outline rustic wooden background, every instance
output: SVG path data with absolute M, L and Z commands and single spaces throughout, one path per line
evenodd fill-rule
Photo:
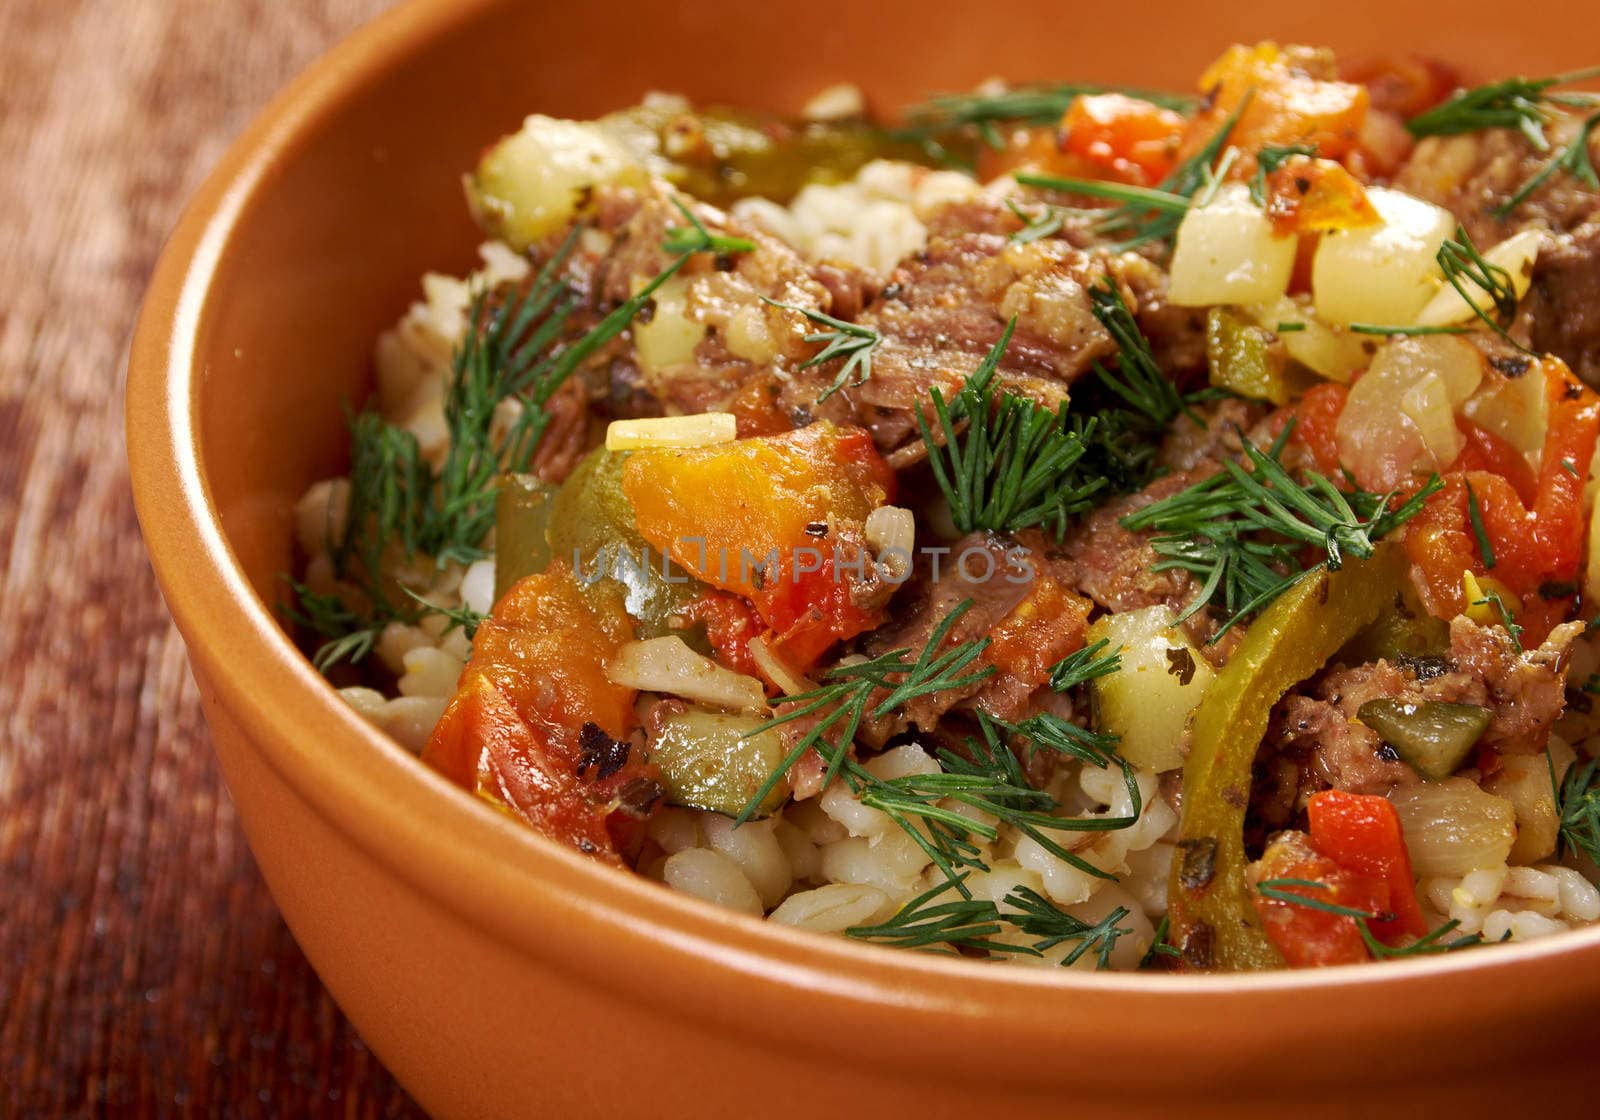
M 407 1116 L 418 1112 L 332 1004 L 285 928 L 246 849 L 210 749 L 180 641 L 162 605 L 140 542 L 122 453 L 122 384 L 130 330 L 153 261 L 181 206 L 228 141 L 283 83 L 338 38 L 385 6 L 384 0 L 0 0 L 0 1115 Z

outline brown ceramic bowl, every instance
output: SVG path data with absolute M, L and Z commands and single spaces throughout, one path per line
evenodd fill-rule
M 1427 961 L 1237 978 L 1052 973 L 901 953 L 764 925 L 604 868 L 523 829 L 446 784 L 347 710 L 273 620 L 279 573 L 291 564 L 291 504 L 308 483 L 341 467 L 343 402 L 363 395 L 371 339 L 406 306 L 424 269 L 463 269 L 475 243 L 458 182 L 481 147 L 533 110 L 581 117 L 630 103 L 649 88 L 791 110 L 824 83 L 853 78 L 886 106 L 1002 73 L 1012 78 L 1069 77 L 1185 86 L 1227 42 L 1267 37 L 1329 44 L 1347 53 L 1424 50 L 1486 74 L 1554 71 L 1594 62 L 1587 0 L 1556 0 L 1525 21 L 1489 0 L 1442 0 L 1426 15 L 1391 0 L 1350 0 L 1334 8 L 1240 1 L 1204 10 L 1182 3 L 952 5 L 903 1 L 822 7 L 743 3 L 525 5 L 505 0 L 416 0 L 356 34 L 291 86 L 236 143 L 184 215 L 158 267 L 134 344 L 127 400 L 130 455 L 141 523 L 167 600 L 187 643 L 219 757 L 253 850 L 288 923 L 333 995 L 408 1090 L 439 1115 L 997 1115 L 1346 1114 L 1355 1109 L 1528 1109 L 1574 1098 L 1600 1039 L 1600 929 Z

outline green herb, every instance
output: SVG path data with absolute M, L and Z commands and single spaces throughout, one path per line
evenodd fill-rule
M 451 563 L 468 564 L 489 555 L 482 543 L 493 525 L 496 479 L 504 472 L 527 472 L 550 419 L 544 406 L 586 359 L 624 330 L 660 286 L 681 268 L 692 253 L 679 254 L 664 270 L 570 346 L 558 346 L 576 302 L 559 274 L 583 230 L 576 226 L 523 292 L 491 307 L 485 292 L 474 293 L 469 305 L 467 332 L 453 354 L 444 405 L 448 449 L 437 472 L 421 455 L 415 436 L 371 411 L 352 415 L 349 499 L 344 530 L 329 549 L 336 578 L 354 585 L 365 601 L 362 609 L 334 609 L 326 596 L 313 595 L 302 585 L 290 585 L 298 601 L 289 612 L 325 639 L 313 659 L 324 671 L 340 660 L 358 661 L 370 653 L 378 635 L 389 622 L 413 623 L 439 608 L 398 599 L 384 570 L 384 559 L 395 551 L 405 560 L 427 555 L 439 569 Z M 518 404 L 516 416 L 498 443 L 493 436 L 496 418 L 507 400 Z
M 1109 276 L 1089 290 L 1092 314 L 1118 345 L 1117 373 L 1113 374 L 1097 361 L 1094 367 L 1101 383 L 1156 428 L 1166 428 L 1186 407 L 1173 381 L 1163 373 L 1156 361 L 1148 341 L 1142 333 L 1118 286 Z
M 1137 967 L 1142 970 L 1152 968 L 1160 956 L 1181 958 L 1182 952 L 1168 942 L 1170 922 L 1169 916 L 1164 914 L 1155 929 L 1153 942 Z
M 1108 646 L 1110 640 L 1101 638 L 1058 661 L 1052 668 L 1050 678 L 1051 688 L 1057 692 L 1064 692 L 1098 678 L 1119 670 L 1121 666 L 1120 649 L 1103 655 L 1100 651 Z
M 1564 472 L 1575 478 L 1580 477 L 1575 465 L 1570 458 L 1564 458 L 1560 461 L 1559 465 Z
M 1312 889 L 1325 891 L 1330 889 L 1328 884 L 1313 880 L 1294 878 L 1267 879 L 1257 884 L 1257 890 L 1263 897 L 1330 914 L 1363 920 L 1381 917 L 1392 920 L 1393 915 L 1376 915 L 1369 911 L 1354 908 L 1297 892 L 1290 888 Z
M 762 731 L 818 714 L 819 718 L 751 799 L 738 819 L 741 824 L 756 811 L 780 779 L 809 750 L 815 749 L 827 765 L 825 785 L 854 763 L 850 756 L 856 731 L 864 719 L 880 719 L 911 699 L 939 691 L 965 688 L 994 674 L 994 666 L 984 666 L 961 675 L 988 647 L 988 639 L 955 644 L 942 653 L 937 652 L 957 620 L 974 604 L 967 599 L 951 610 L 935 627 L 913 663 L 905 661 L 909 648 L 893 649 L 869 660 L 828 669 L 819 688 L 781 699 L 784 705 L 795 705 L 762 726 Z
M 691 225 L 688 229 L 668 228 L 662 243 L 663 251 L 677 255 L 685 255 L 701 252 L 709 252 L 721 256 L 729 256 L 756 250 L 756 244 L 749 239 L 710 233 L 704 225 L 679 198 L 673 197 L 673 203 Z
M 1061 963 L 1067 967 L 1092 952 L 1100 969 L 1107 968 L 1118 938 L 1133 931 L 1117 925 L 1130 914 L 1126 908 L 1117 907 L 1096 923 L 1091 924 L 1063 911 L 1045 897 L 1025 886 L 1017 887 L 999 903 L 964 895 L 966 874 L 943 881 L 907 902 L 893 918 L 879 925 L 846 929 L 847 936 L 897 947 L 945 951 L 945 947 L 981 951 L 996 955 L 1021 955 L 1039 957 L 1063 943 L 1077 942 Z M 1029 945 L 994 940 L 1005 931 L 1007 923 L 1033 941 Z M 941 902 L 941 897 L 954 889 L 961 896 Z
M 1154 570 L 1184 570 L 1202 584 L 1199 592 L 1179 616 L 1180 621 L 1220 598 L 1228 616 L 1216 637 L 1276 598 L 1307 570 L 1300 553 L 1306 545 L 1321 551 L 1329 568 L 1339 568 L 1346 553 L 1365 558 L 1372 554 L 1376 541 L 1420 512 L 1424 500 L 1443 485 L 1435 475 L 1407 502 L 1391 510 L 1394 493 L 1380 496 L 1356 488 L 1346 493 L 1317 471 L 1307 470 L 1302 483 L 1282 468 L 1281 453 L 1293 429 L 1292 420 L 1266 453 L 1240 435 L 1245 463 L 1225 461 L 1221 472 L 1122 519 L 1122 526 L 1134 531 L 1153 530 L 1152 547 L 1161 558 Z
M 903 138 L 924 140 L 965 129 L 975 129 L 984 142 L 998 151 L 1006 144 L 997 126 L 1056 124 L 1078 96 L 1119 93 L 1188 115 L 1196 106 L 1196 98 L 1164 91 L 1081 83 L 1023 85 L 992 93 L 940 94 L 906 112 L 906 125 L 895 133 Z
M 1466 485 L 1469 519 L 1477 544 L 1480 555 L 1486 569 L 1493 569 L 1496 565 L 1496 557 L 1483 521 L 1480 505 L 1469 480 Z
M 922 409 L 916 414 L 935 481 L 946 498 L 956 528 L 963 533 L 979 530 L 1010 532 L 1033 526 L 1052 526 L 1058 538 L 1064 534 L 1070 517 L 1090 509 L 1089 498 L 1105 485 L 1102 480 L 1085 480 L 1074 468 L 1087 452 L 1082 438 L 1071 428 L 1065 404 L 1055 414 L 1027 399 L 1008 393 L 994 394 L 993 384 L 1000 359 L 1013 334 L 1014 319 L 949 405 L 937 387 L 930 389 L 931 406 L 943 441 L 938 442 Z M 965 431 L 957 433 L 957 421 L 966 419 Z
M 1543 129 L 1554 118 L 1554 106 L 1583 107 L 1596 103 L 1595 95 L 1550 93 L 1551 88 L 1600 76 L 1600 67 L 1537 79 L 1514 77 L 1459 92 L 1439 105 L 1407 121 L 1407 129 L 1416 137 L 1465 134 L 1491 128 L 1511 128 L 1520 131 L 1538 151 L 1547 151 L 1550 145 Z
M 1015 176 L 1018 183 L 1073 194 L 1110 199 L 1121 204 L 1097 216 L 1096 229 L 1104 235 L 1121 238 L 1111 249 L 1128 250 L 1153 241 L 1170 241 L 1201 190 L 1213 191 L 1224 173 L 1217 168 L 1219 157 L 1230 162 L 1232 157 L 1223 155 L 1226 142 L 1250 98 L 1246 97 L 1203 148 L 1184 160 L 1153 189 L 1084 179 L 1022 174 Z
M 1317 146 L 1298 144 L 1284 146 L 1272 145 L 1264 146 L 1257 154 L 1257 166 L 1249 188 L 1251 199 L 1259 206 L 1266 206 L 1266 177 L 1277 170 L 1291 158 L 1298 156 L 1313 157 L 1317 155 Z
M 1027 244 L 1053 236 L 1062 229 L 1065 217 L 1065 210 L 1045 203 L 1042 213 L 1037 217 L 1030 217 L 1014 200 L 1006 198 L 1006 205 L 1016 218 L 1023 223 L 1023 228 L 1010 235 L 1008 241 L 1013 244 Z
M 1307 324 L 1303 322 L 1280 322 L 1275 327 L 1276 333 L 1280 334 L 1301 332 L 1307 330 Z
M 1493 606 L 1502 626 L 1506 631 L 1517 653 L 1525 652 L 1519 637 L 1524 629 L 1515 622 L 1513 614 L 1507 607 L 1498 591 L 1490 589 L 1485 592 L 1484 597 L 1473 601 L 1472 606 Z
M 1346 328 L 1352 333 L 1374 335 L 1419 336 L 1464 334 L 1470 332 L 1470 328 L 1457 326 L 1412 326 L 1353 323 Z
M 1553 760 L 1547 757 L 1552 787 L 1558 812 L 1559 825 L 1557 851 L 1558 858 L 1567 851 L 1578 851 L 1592 863 L 1600 864 L 1600 760 L 1590 759 L 1581 763 L 1575 762 L 1569 767 L 1562 781 L 1557 783 Z
M 1475 247 L 1464 228 L 1458 225 L 1456 238 L 1444 240 L 1438 252 L 1436 258 L 1448 282 L 1469 305 L 1477 317 L 1514 347 L 1526 353 L 1533 353 L 1512 338 L 1505 327 L 1516 317 L 1517 296 L 1508 270 L 1485 259 Z M 1492 317 L 1467 291 L 1468 283 L 1488 296 L 1495 313 Z
M 1393 914 L 1380 914 L 1345 906 L 1304 894 L 1288 888 L 1313 889 L 1323 891 L 1331 889 L 1328 884 L 1313 880 L 1286 878 L 1263 881 L 1257 885 L 1258 892 L 1265 897 L 1307 909 L 1352 918 L 1369 952 L 1375 959 L 1390 959 L 1435 954 L 1469 948 L 1484 944 L 1481 935 L 1473 934 L 1445 941 L 1445 937 L 1459 927 L 1459 921 L 1452 919 L 1406 946 L 1394 947 L 1384 944 L 1371 931 L 1370 922 L 1376 920 L 1393 921 Z
M 871 377 L 873 351 L 882 341 L 881 335 L 871 327 L 838 319 L 821 311 L 762 297 L 764 303 L 800 314 L 814 324 L 828 329 L 805 334 L 804 341 L 811 343 L 825 343 L 823 349 L 800 365 L 803 370 L 842 358 L 843 363 L 833 382 L 815 399 L 820 403 L 847 385 L 859 386 Z
M 1586 118 L 1571 142 L 1560 152 L 1555 155 L 1512 196 L 1492 211 L 1497 218 L 1504 218 L 1557 172 L 1564 172 L 1591 190 L 1600 190 L 1600 178 L 1597 174 L 1589 149 L 1590 135 L 1600 123 L 1600 112 Z

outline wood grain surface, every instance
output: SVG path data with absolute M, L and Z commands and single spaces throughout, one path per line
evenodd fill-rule
M 160 600 L 135 523 L 123 449 L 121 392 L 130 330 L 154 260 L 183 203 L 229 141 L 281 85 L 339 37 L 385 6 L 382 0 L 0 0 L 0 1115 L 407 1116 L 418 1112 L 331 1002 L 285 928 L 249 856 L 210 749 L 180 641 Z

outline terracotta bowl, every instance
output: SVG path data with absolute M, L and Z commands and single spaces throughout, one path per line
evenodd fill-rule
M 1242 1 L 1201 11 L 1186 3 L 948 5 L 899 1 L 819 7 L 749 3 L 525 5 L 504 0 L 417 0 L 363 29 L 296 81 L 238 140 L 190 206 L 160 260 L 134 343 L 128 392 L 129 447 L 140 518 L 166 598 L 185 638 L 223 770 L 258 862 L 290 927 L 335 998 L 415 1098 L 438 1115 L 997 1115 L 1346 1114 L 1355 1109 L 1528 1108 L 1574 1096 L 1600 1042 L 1600 929 L 1423 962 L 1235 978 L 1045 972 L 898 952 L 766 926 L 603 868 L 518 827 L 442 781 L 347 710 L 278 626 L 270 609 L 291 559 L 291 505 L 307 484 L 342 467 L 342 403 L 364 395 L 371 341 L 413 298 L 424 269 L 464 270 L 476 241 L 458 187 L 480 148 L 534 110 L 582 117 L 630 103 L 650 89 L 783 109 L 832 80 L 855 79 L 884 107 L 991 76 L 1079 78 L 1185 86 L 1227 42 L 1265 38 L 1326 43 L 1347 53 L 1423 50 L 1488 74 L 1552 72 L 1592 62 L 1591 18 L 1584 0 L 1556 0 L 1524 22 L 1489 0 L 1440 1 L 1428 15 L 1389 0 L 1350 0 L 1334 8 Z

